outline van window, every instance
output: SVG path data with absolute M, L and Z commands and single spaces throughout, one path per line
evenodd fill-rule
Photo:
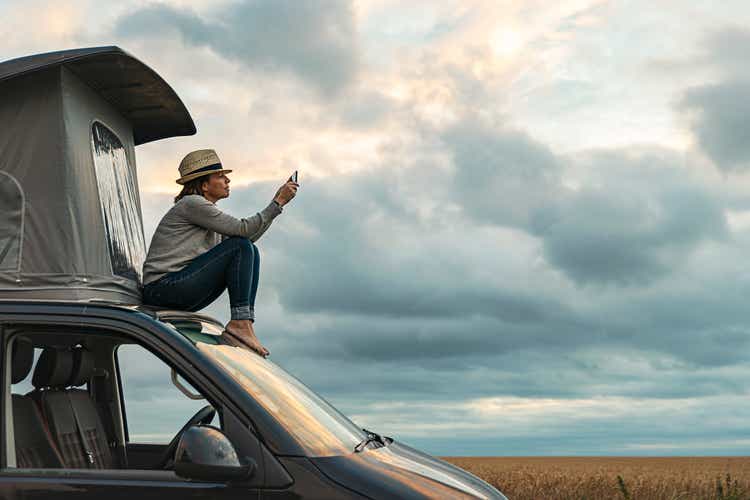
M 272 362 L 245 349 L 223 344 L 218 344 L 196 341 L 196 347 L 213 360 L 244 388 L 252 397 L 294 437 L 298 444 L 305 449 L 307 456 L 315 457 L 348 455 L 366 436 L 360 428 L 323 399 L 299 381 Z
M 132 279 L 140 283 L 142 278 L 142 266 L 145 259 L 145 245 L 134 169 L 129 165 L 125 149 L 120 140 L 111 130 L 99 122 L 95 122 L 92 127 L 92 151 L 102 212 L 108 242 L 113 274 Z
M 164 361 L 146 348 L 114 333 L 101 330 L 88 333 L 76 331 L 26 331 L 13 327 L 16 331 L 6 345 L 4 361 L 9 362 L 10 370 L 5 370 L 2 393 L 6 404 L 4 435 L 0 440 L 6 451 L 6 466 L 15 470 L 62 469 L 105 469 L 166 470 L 167 445 L 194 415 L 203 415 L 202 424 L 210 423 L 224 431 L 222 411 L 179 375 Z
M 171 368 L 139 344 L 121 345 L 117 351 L 117 356 L 127 423 L 127 431 L 130 443 L 154 444 L 167 444 L 181 428 L 189 417 L 207 404 L 205 399 L 192 399 L 179 390 L 172 381 Z M 200 395 L 187 381 L 178 376 L 177 382 L 191 394 Z
M 24 203 L 22 190 L 20 186 L 10 174 L 0 171 L 0 271 L 19 271 L 21 247 Z

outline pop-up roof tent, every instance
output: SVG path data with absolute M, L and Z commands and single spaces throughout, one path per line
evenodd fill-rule
M 195 134 L 196 130 L 190 114 L 172 88 L 150 68 L 117 47 L 99 47 L 33 55 L 0 63 L 0 243 L 0 298 L 102 300 L 130 304 L 140 303 L 140 288 L 145 249 L 134 150 L 135 145 L 169 137 Z

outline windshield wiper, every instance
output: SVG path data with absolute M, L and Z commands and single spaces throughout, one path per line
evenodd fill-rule
M 361 442 L 355 446 L 354 450 L 355 454 L 361 452 L 369 443 L 373 442 L 377 442 L 381 444 L 381 446 L 387 446 L 389 443 L 388 438 L 384 438 L 378 434 L 370 431 L 366 429 L 362 429 L 368 436 Z

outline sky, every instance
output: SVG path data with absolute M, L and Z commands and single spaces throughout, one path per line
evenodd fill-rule
M 289 0 L 205 1 L 0 0 L 0 60 L 66 48 L 117 45 L 151 66 L 175 89 L 195 119 L 197 135 L 153 142 L 136 148 L 146 242 L 177 193 L 177 166 L 187 151 L 214 147 L 231 173 L 233 193 L 218 206 L 241 218 L 263 209 L 292 170 L 299 169 L 300 191 L 257 244 L 262 254 L 255 329 L 271 357 L 359 424 L 437 455 L 747 455 L 749 450 L 750 308 L 750 75 L 745 57 L 750 43 L 750 4 L 744 1 L 620 0 L 501 1 Z M 226 295 L 203 312 L 228 321 Z

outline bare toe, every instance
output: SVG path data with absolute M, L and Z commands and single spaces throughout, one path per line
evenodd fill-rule
M 229 333 L 230 336 L 242 346 L 254 352 L 263 357 L 267 357 L 270 353 L 266 348 L 262 346 L 255 336 L 251 336 L 244 333 L 236 333 L 226 328 L 225 332 Z

